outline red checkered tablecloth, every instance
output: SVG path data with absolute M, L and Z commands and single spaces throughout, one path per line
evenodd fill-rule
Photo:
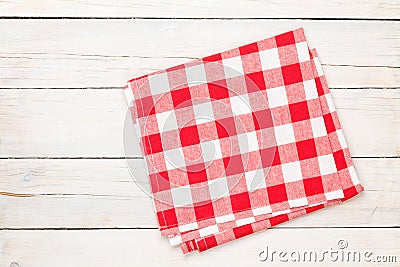
M 171 245 L 179 245 L 184 253 L 196 250 L 202 251 L 328 206 L 340 203 L 356 195 L 363 190 L 354 168 L 327 83 L 315 49 L 309 49 L 302 28 L 207 57 L 130 80 L 124 88 L 139 143 L 144 157 L 161 234 L 169 238 Z

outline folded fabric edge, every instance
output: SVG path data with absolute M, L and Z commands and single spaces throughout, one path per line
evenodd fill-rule
M 223 232 L 205 237 L 196 239 L 180 244 L 180 248 L 184 254 L 196 251 L 202 252 L 215 247 L 240 238 L 244 237 L 262 230 L 264 230 L 299 217 L 330 206 L 337 205 L 354 197 L 364 190 L 363 185 L 359 184 L 345 190 L 345 199 L 328 201 L 329 203 L 303 209 L 294 213 L 283 214 L 273 218 L 262 221 L 256 222 L 227 230 Z

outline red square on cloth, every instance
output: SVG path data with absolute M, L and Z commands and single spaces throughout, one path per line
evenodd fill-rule
M 282 66 L 281 71 L 282 69 L 282 77 L 283 75 L 285 85 L 288 85 L 301 82 L 303 81 L 301 71 L 300 64 L 296 63 L 291 65 Z

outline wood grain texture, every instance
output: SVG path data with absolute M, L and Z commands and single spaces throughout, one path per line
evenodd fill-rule
M 123 85 L 125 81 L 136 76 L 225 50 L 299 27 L 304 27 L 310 46 L 317 49 L 331 88 L 400 87 L 400 23 L 389 21 L 345 21 L 335 20 L 321 21 L 299 20 L 175 20 L 145 20 L 141 19 L 129 20 L 0 20 L 0 44 L 2 48 L 0 52 L 0 88 L 55 88 L 118 87 Z
M 302 254 L 306 251 L 315 251 L 320 257 L 324 250 L 338 250 L 338 240 L 344 240 L 348 242 L 348 248 L 343 251 L 359 251 L 363 253 L 368 250 L 372 253 L 372 259 L 379 255 L 392 255 L 397 256 L 397 263 L 357 262 L 347 262 L 326 260 L 317 266 L 367 266 L 398 266 L 400 251 L 398 244 L 400 237 L 400 231 L 393 229 L 270 229 L 266 231 L 252 235 L 210 250 L 204 253 L 197 253 L 185 256 L 176 248 L 171 248 L 165 238 L 161 238 L 155 230 L 112 230 L 76 231 L 0 231 L 0 267 L 9 267 L 11 262 L 15 262 L 22 266 L 36 267 L 49 266 L 84 266 L 88 267 L 107 266 L 194 266 L 209 266 L 211 261 L 213 266 L 288 266 L 288 262 L 279 262 L 275 256 L 273 263 L 269 260 L 264 262 L 259 261 L 258 254 L 267 247 L 271 250 L 288 252 L 297 251 Z M 318 263 L 303 262 L 295 262 L 295 266 L 314 266 Z
M 130 165 L 135 178 L 131 176 L 124 160 L 114 160 L 86 159 L 84 160 L 0 160 L 0 170 L 3 176 L 0 182 L 1 191 L 19 194 L 32 195 L 28 197 L 0 196 L 0 228 L 108 228 L 121 227 L 125 228 L 144 227 L 157 227 L 151 199 L 141 188 L 148 188 L 148 180 L 142 160 L 131 160 Z M 397 215 L 400 211 L 400 193 L 399 189 L 400 159 L 355 159 L 356 168 L 366 190 L 361 195 L 343 204 L 318 211 L 311 216 L 304 216 L 291 222 L 280 225 L 279 227 L 354 227 L 358 226 L 377 227 L 400 226 L 400 219 Z
M 62 89 L 56 90 L 48 89 L 44 90 L 26 89 L 9 89 L 0 91 L 0 157 L 124 157 L 123 141 L 124 123 L 127 103 L 121 89 L 78 89 L 74 90 Z M 347 90 L 336 89 L 332 91 L 338 113 L 353 156 L 399 156 L 400 142 L 400 89 L 373 89 L 365 90 L 361 89 Z M 138 144 L 134 144 L 133 152 L 129 156 L 141 156 Z
M 186 1 L 182 0 L 176 1 L 149 0 L 145 2 L 136 0 L 132 1 L 126 0 L 111 1 L 101 0 L 66 1 L 58 0 L 17 0 L 0 2 L 0 16 L 13 16 L 78 17 L 98 16 L 107 17 L 153 17 L 192 18 L 294 18 L 369 18 L 391 19 L 399 18 L 400 4 L 398 0 L 371 0 L 367 1 L 357 0 L 348 1 L 338 0 L 325 1 L 311 0 L 299 2 L 294 0 L 241 1 L 229 1 L 225 0 L 215 1 L 208 0 L 202 1 L 196 0 Z

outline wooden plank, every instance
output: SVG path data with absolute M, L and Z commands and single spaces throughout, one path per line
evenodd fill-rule
M 85 160 L 0 160 L 0 171 L 2 175 L 0 182 L 1 191 L 16 194 L 23 194 L 27 197 L 8 196 L 4 195 L 0 196 L 0 228 L 74 228 L 157 227 L 151 199 L 134 183 L 140 184 L 144 188 L 148 187 L 148 181 L 142 160 L 133 160 L 130 165 L 135 176 L 135 182 L 126 166 L 125 160 L 111 160 L 87 159 Z M 366 190 L 361 195 L 339 206 L 331 207 L 282 225 L 282 227 L 311 227 L 400 226 L 400 219 L 397 215 L 400 210 L 400 193 L 399 189 L 400 159 L 355 159 L 356 168 Z
M 168 19 L 156 20 L 139 19 L 130 20 L 4 20 L 0 21 L 0 43 L 2 47 L 0 54 L 0 88 L 34 88 L 38 87 L 53 88 L 118 87 L 132 77 L 208 55 L 261 39 L 295 28 L 304 27 L 311 47 L 317 48 L 331 87 L 336 88 L 400 87 L 400 41 L 398 37 L 400 32 L 400 23 L 390 21 L 350 21 L 330 20 L 326 21 L 302 20 L 175 20 Z
M 24 54 L 18 54 L 13 58 L 5 58 L 0 56 L 0 68 L 3 68 L 0 74 L 1 88 L 74 88 L 97 87 L 121 87 L 128 79 L 187 62 L 193 58 L 143 58 L 131 56 L 111 58 L 107 57 L 96 59 L 90 59 L 90 57 L 80 56 L 71 56 L 67 59 L 59 58 L 55 59 L 50 55 L 51 58 L 36 56 L 26 58 Z M 328 65 L 324 64 L 323 68 L 331 88 L 388 88 L 400 86 L 400 68 L 380 66 Z
M 0 16 L 18 16 L 83 17 L 87 16 L 118 17 L 167 17 L 180 18 L 184 17 L 201 18 L 321 18 L 399 18 L 399 0 L 374 0 L 364 1 L 360 0 L 344 1 L 337 0 L 327 1 L 309 0 L 300 2 L 291 0 L 271 1 L 229 1 L 225 0 L 217 1 L 162 1 L 158 0 L 138 1 L 121 0 L 114 2 L 104 0 L 98 1 L 91 0 L 79 1 L 46 0 L 42 1 L 16 0 L 18 1 L 4 1 L 0 3 Z
M 0 90 L 0 157 L 123 157 L 123 134 L 126 103 L 122 90 L 118 89 L 79 89 L 75 90 L 61 89 L 57 90 L 47 89 L 42 90 L 28 89 L 22 89 L 14 90 Z M 394 156 L 399 155 L 400 141 L 400 135 L 398 131 L 400 127 L 400 89 L 382 90 L 378 89 L 362 90 L 364 89 L 344 90 L 337 89 L 331 91 L 353 156 Z M 133 144 L 133 150 L 131 156 L 141 156 L 138 144 Z
M 270 266 L 280 266 L 289 264 L 278 260 L 277 252 L 271 262 L 271 251 L 297 252 L 303 255 L 307 251 L 314 252 L 320 260 L 324 251 L 338 251 L 339 259 L 335 260 L 335 254 L 331 257 L 326 254 L 322 266 L 376 266 L 398 266 L 400 251 L 398 244 L 400 232 L 396 229 L 270 229 L 265 232 L 257 233 L 212 249 L 202 253 L 194 253 L 185 257 L 177 248 L 170 247 L 166 239 L 159 236 L 156 230 L 109 230 L 87 231 L 0 231 L 0 267 L 9 267 L 13 261 L 21 266 L 39 267 L 46 266 L 125 266 L 128 261 L 133 266 L 164 266 L 166 262 L 172 266 L 208 266 L 211 260 L 215 266 L 259 266 L 263 264 Z M 397 263 L 372 262 L 378 256 L 394 256 L 392 262 L 396 259 Z M 259 260 L 259 253 L 269 248 L 269 257 L 264 263 Z M 347 261 L 348 251 L 362 254 L 359 262 L 352 257 Z M 302 256 L 302 260 L 296 263 L 296 266 L 310 266 L 310 262 Z M 365 262 L 364 252 L 371 252 L 370 258 L 371 262 Z M 346 248 L 340 249 L 338 244 L 341 239 L 342 244 L 348 244 Z M 286 258 L 289 262 L 293 262 L 287 254 Z M 345 258 L 341 258 L 343 250 Z

